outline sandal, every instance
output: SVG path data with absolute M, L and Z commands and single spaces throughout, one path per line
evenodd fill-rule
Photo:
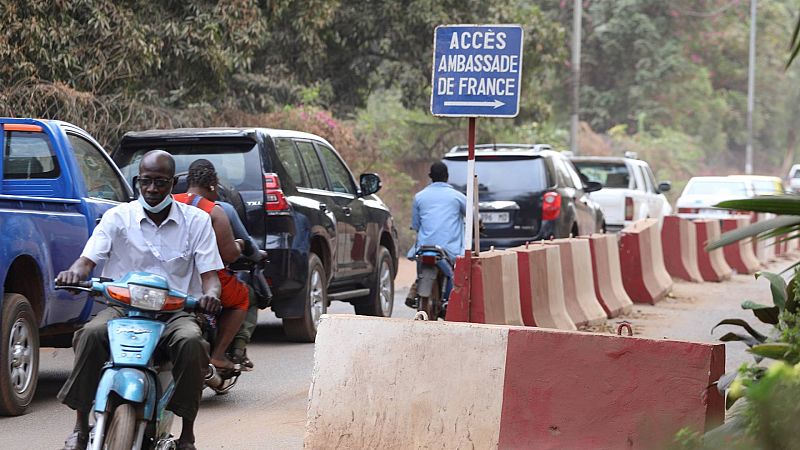
M 85 450 L 87 446 L 88 442 L 88 434 L 81 434 L 79 431 L 75 430 L 68 437 L 65 441 L 64 445 L 63 450 Z

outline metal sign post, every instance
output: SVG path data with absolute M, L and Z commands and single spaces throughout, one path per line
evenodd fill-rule
M 445 117 L 469 117 L 467 175 L 466 185 L 467 195 L 466 232 L 464 238 L 467 258 L 472 253 L 473 233 L 477 233 L 475 212 L 477 200 L 475 169 L 475 129 L 477 117 L 499 117 L 512 118 L 518 115 L 521 83 L 523 32 L 521 25 L 498 24 L 494 25 L 442 25 L 435 29 L 433 57 L 431 111 L 434 116 Z

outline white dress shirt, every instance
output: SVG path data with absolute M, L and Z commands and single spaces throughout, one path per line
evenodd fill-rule
M 195 207 L 178 202 L 172 202 L 167 218 L 158 226 L 146 215 L 143 208 L 137 201 L 119 205 L 105 212 L 100 222 L 89 239 L 81 255 L 91 260 L 97 264 L 105 260 L 102 276 L 117 280 L 130 271 L 142 271 L 164 276 L 168 281 L 170 287 L 197 297 L 203 295 L 200 274 L 223 268 L 209 214 Z

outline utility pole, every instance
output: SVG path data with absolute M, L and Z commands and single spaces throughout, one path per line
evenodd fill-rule
M 757 0 L 751 0 L 750 34 L 749 47 L 748 87 L 747 110 L 747 137 L 745 167 L 745 174 L 753 174 L 753 117 L 754 103 L 756 48 L 756 22 Z
M 579 155 L 578 140 L 579 114 L 580 63 L 581 43 L 581 28 L 582 0 L 574 0 L 573 26 L 572 41 L 572 103 L 570 125 L 570 149 L 574 155 Z

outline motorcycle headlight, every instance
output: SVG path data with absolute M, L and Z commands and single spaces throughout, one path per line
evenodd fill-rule
M 137 285 L 133 284 L 129 284 L 131 302 L 131 306 L 141 309 L 155 311 L 160 311 L 162 308 L 168 295 L 168 291 L 166 290 Z

